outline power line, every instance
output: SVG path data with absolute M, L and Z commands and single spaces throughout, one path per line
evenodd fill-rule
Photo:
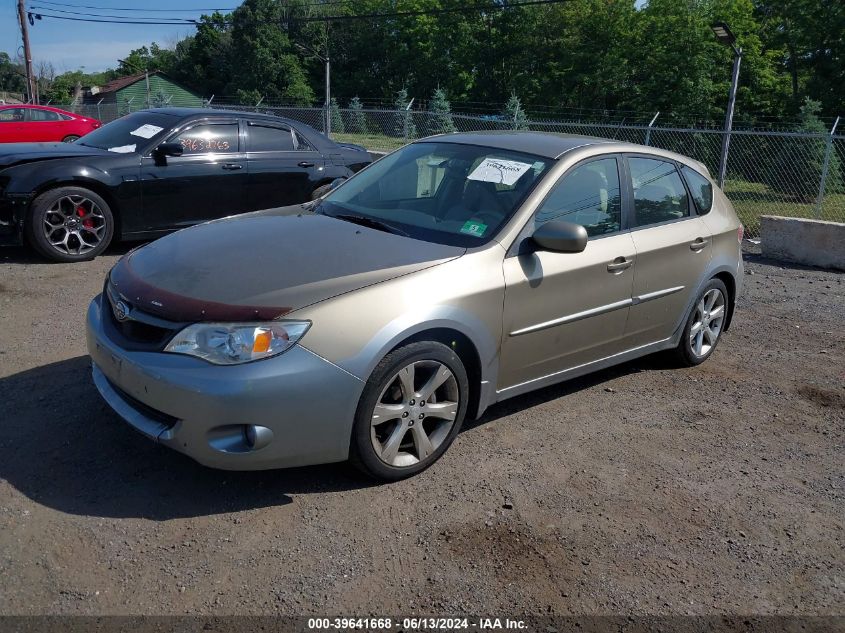
M 28 10 L 39 15 L 50 17 L 60 17 L 47 14 L 37 13 L 41 10 L 55 11 L 65 14 L 88 17 L 107 18 L 113 18 L 119 20 L 131 19 L 144 20 L 167 20 L 168 22 L 183 23 L 187 20 L 195 21 L 189 18 L 169 18 L 158 16 L 153 17 L 133 16 L 126 16 L 103 14 L 73 11 L 54 8 L 41 7 L 36 5 L 31 5 Z
M 238 7 L 228 8 L 205 8 L 183 9 L 152 9 L 130 8 L 108 7 L 67 3 L 54 2 L 47 0 L 39 0 L 39 4 L 50 5 L 54 5 L 58 7 L 91 9 L 98 10 L 105 10 L 125 12 L 179 12 L 183 13 L 208 11 L 212 12 L 216 11 L 225 12 L 229 12 L 233 11 Z M 44 7 L 48 10 L 58 10 L 51 7 Z
M 526 1 L 495 5 L 479 4 L 457 7 L 357 14 L 321 16 L 290 17 L 291 21 L 305 22 L 326 21 L 342 21 L 399 17 L 409 17 L 455 13 L 465 13 L 479 11 L 501 11 L 518 8 L 545 5 L 561 4 L 572 0 L 524 0 Z M 63 12 L 88 17 L 72 17 L 49 13 L 37 12 L 43 18 L 48 18 L 79 22 L 122 24 L 175 25 L 195 25 L 199 23 L 198 19 L 151 17 L 118 16 L 65 11 Z M 291 7 L 292 9 L 308 7 L 325 6 L 330 2 L 322 2 Z M 59 9 L 48 9 L 52 11 L 63 11 Z M 42 5 L 46 0 L 41 0 Z

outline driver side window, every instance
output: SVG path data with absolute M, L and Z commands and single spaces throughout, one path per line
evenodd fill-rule
M 554 187 L 535 215 L 535 227 L 551 220 L 563 220 L 584 226 L 590 237 L 616 232 L 621 229 L 621 197 L 619 171 L 616 158 L 603 158 L 579 165 L 564 176 Z

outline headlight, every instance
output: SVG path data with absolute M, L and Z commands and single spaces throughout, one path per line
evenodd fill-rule
M 199 323 L 191 325 L 179 332 L 165 348 L 166 352 L 186 354 L 196 356 L 214 364 L 224 365 L 239 364 L 271 357 L 282 353 L 294 345 L 305 334 L 311 323 L 307 321 L 282 321 L 250 323 Z

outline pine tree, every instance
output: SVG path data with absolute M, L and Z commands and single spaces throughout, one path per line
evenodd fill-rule
M 776 148 L 772 155 L 772 160 L 763 174 L 767 183 L 773 190 L 788 196 L 795 196 L 803 202 L 810 203 L 817 197 L 827 146 L 827 128 L 818 115 L 822 104 L 807 97 L 800 109 L 801 132 L 821 135 L 819 138 L 798 138 L 786 137 L 774 139 Z M 843 188 L 842 167 L 837 153 L 834 149 L 830 155 L 825 190 L 826 194 L 841 192 Z
M 505 107 L 503 114 L 511 124 L 513 130 L 528 130 L 530 122 L 523 108 L 520 100 L 514 91 L 510 97 Z
M 409 108 L 410 103 L 407 91 L 404 87 L 396 93 L 394 104 L 396 112 L 394 126 L 394 135 L 410 140 L 416 137 L 416 128 L 413 119 L 412 113 Z
M 430 133 L 434 134 L 449 133 L 455 132 L 456 128 L 452 118 L 450 102 L 448 100 L 444 91 L 438 87 L 434 92 L 429 106 L 429 110 L 431 114 L 430 120 L 431 124 Z
M 349 102 L 349 132 L 357 134 L 367 134 L 367 129 L 366 118 L 363 109 L 363 104 L 357 95 Z
M 331 129 L 332 133 L 339 133 L 341 134 L 345 132 L 345 128 L 339 105 L 336 98 L 332 97 L 330 101 L 330 113 Z

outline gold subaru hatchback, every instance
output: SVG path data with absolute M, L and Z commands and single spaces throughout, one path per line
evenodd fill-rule
M 112 408 L 139 432 L 206 465 L 226 469 L 261 469 L 350 460 L 373 476 L 389 480 L 415 475 L 435 462 L 455 439 L 466 416 L 478 417 L 495 402 L 648 354 L 669 349 L 682 365 L 706 361 L 729 326 L 742 279 L 741 226 L 728 200 L 697 161 L 658 149 L 595 138 L 525 132 L 446 134 L 417 141 L 383 158 L 311 203 L 223 219 L 186 229 L 130 252 L 115 265 L 88 311 L 87 332 L 95 385 Z

